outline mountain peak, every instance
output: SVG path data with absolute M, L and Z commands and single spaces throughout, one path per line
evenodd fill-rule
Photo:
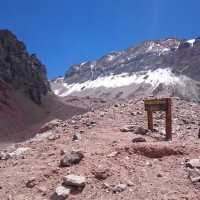
M 120 52 L 112 52 L 95 61 L 90 61 L 83 64 L 70 67 L 63 80 L 56 84 L 52 83 L 52 89 L 56 90 L 56 94 L 63 96 L 70 94 L 80 96 L 91 95 L 95 97 L 99 97 L 106 93 L 110 93 L 105 98 L 113 98 L 120 93 L 122 97 L 136 97 L 154 94 L 165 94 L 169 96 L 178 96 L 186 100 L 200 101 L 200 96 L 198 95 L 200 92 L 199 84 L 200 80 L 200 70 L 199 66 L 200 58 L 200 42 L 196 39 L 188 40 L 172 37 L 160 40 L 146 41 L 126 49 Z M 186 92 L 189 86 L 191 92 Z

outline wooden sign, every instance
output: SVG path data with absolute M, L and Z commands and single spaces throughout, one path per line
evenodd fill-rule
M 153 131 L 153 112 L 156 111 L 165 111 L 166 113 L 166 140 L 172 140 L 172 120 L 171 103 L 171 99 L 169 98 L 164 98 L 162 99 L 157 99 L 145 100 L 144 103 L 145 107 L 145 111 L 147 111 L 148 121 L 148 129 L 152 131 Z
M 151 100 L 146 100 L 144 101 L 145 105 L 145 111 L 167 111 L 168 105 L 167 99 L 155 99 Z

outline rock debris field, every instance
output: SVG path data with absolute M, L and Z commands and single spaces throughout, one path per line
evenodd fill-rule
M 172 100 L 173 128 L 173 141 L 165 141 L 165 112 L 157 112 L 153 114 L 154 120 L 154 132 L 147 130 L 147 114 L 144 110 L 144 104 L 142 100 L 120 100 L 104 108 L 94 109 L 82 115 L 75 116 L 67 121 L 55 120 L 41 127 L 41 133 L 39 133 L 33 138 L 24 142 L 16 143 L 1 150 L 0 155 L 0 199 L 5 200 L 62 200 L 66 199 L 73 200 L 122 200 L 173 200 L 177 199 L 186 200 L 200 200 L 200 105 L 198 104 L 183 101 L 174 97 Z

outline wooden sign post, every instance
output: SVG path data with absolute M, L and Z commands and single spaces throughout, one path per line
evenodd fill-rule
M 157 99 L 145 100 L 144 103 L 145 107 L 145 111 L 147 111 L 148 123 L 148 129 L 152 131 L 153 131 L 153 112 L 156 111 L 165 111 L 166 113 L 166 140 L 172 140 L 172 116 L 171 103 L 171 99 L 169 98 L 164 98 L 162 99 Z

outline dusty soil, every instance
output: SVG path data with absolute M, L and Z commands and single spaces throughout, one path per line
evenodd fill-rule
M 12 152 L 20 147 L 27 147 L 28 151 L 16 157 L 6 160 L 0 160 L 0 199 L 19 200 L 44 200 L 49 199 L 54 190 L 57 186 L 62 184 L 62 177 L 68 174 L 82 175 L 86 177 L 87 183 L 85 188 L 75 194 L 70 194 L 68 199 L 109 200 L 117 200 L 121 199 L 128 200 L 162 200 L 172 200 L 179 199 L 196 200 L 200 199 L 200 183 L 193 184 L 188 177 L 188 170 L 185 165 L 185 160 L 189 158 L 200 158 L 200 140 L 197 136 L 200 128 L 200 105 L 198 104 L 185 102 L 178 99 L 173 99 L 173 141 L 165 141 L 165 116 L 164 112 L 158 112 L 154 113 L 154 132 L 143 136 L 147 142 L 139 143 L 133 143 L 132 139 L 142 135 L 137 135 L 132 132 L 122 132 L 120 129 L 131 125 L 135 130 L 138 126 L 147 127 L 147 117 L 142 100 L 124 100 L 114 104 L 107 108 L 95 110 L 82 115 L 78 115 L 61 123 L 61 125 L 48 132 L 38 135 L 33 138 L 22 143 L 16 143 L 1 151 L 4 152 Z M 82 149 L 84 152 L 84 157 L 78 164 L 67 167 L 59 167 L 59 162 L 62 157 L 59 153 L 63 150 L 73 150 Z M 119 183 L 124 183 L 128 185 L 125 191 L 118 193 L 112 193 L 112 187 Z M 32 188 L 26 188 L 27 179 L 31 177 L 36 177 L 36 185 Z M 83 140 L 76 141 L 72 141 L 74 133 L 81 133 Z M 55 140 L 48 139 L 49 135 L 56 135 Z
M 8 91 L 4 93 L 0 92 L 0 130 L 1 128 L 0 137 L 0 149 L 7 144 L 11 142 L 22 141 L 34 136 L 39 130 L 42 125 L 47 122 L 56 118 L 62 120 L 71 118 L 72 116 L 85 113 L 88 110 L 81 108 L 72 106 L 68 104 L 62 99 L 50 92 L 46 96 L 42 96 L 42 104 L 38 105 L 35 103 L 22 92 L 18 91 Z

